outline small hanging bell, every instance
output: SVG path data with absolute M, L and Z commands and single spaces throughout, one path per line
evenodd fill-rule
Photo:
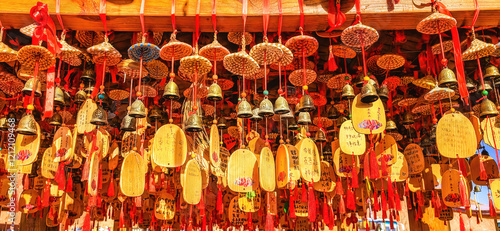
M 49 122 L 49 125 L 56 126 L 61 126 L 62 124 L 62 120 L 63 122 L 62 116 L 58 113 L 54 113 L 51 118 Z
M 73 102 L 78 105 L 82 104 L 87 99 L 87 95 L 84 90 L 80 90 L 75 94 L 74 99 L 74 101 Z
M 451 87 L 457 85 L 458 82 L 454 72 L 450 69 L 446 67 L 440 72 L 438 80 L 438 86 L 441 87 Z
M 160 112 L 162 112 L 159 106 L 155 105 L 154 105 L 152 109 L 151 108 L 149 115 L 148 113 L 148 118 L 153 122 L 154 122 L 162 118 L 162 113 Z
M 216 83 L 215 82 L 209 87 L 208 91 L 207 98 L 209 101 L 220 101 L 223 99 L 221 87 Z
M 120 130 L 125 131 L 136 131 L 136 118 L 132 117 L 128 114 L 122 119 Z
M 318 129 L 318 130 L 315 135 L 315 139 L 313 139 L 317 142 L 325 142 L 327 141 L 326 136 L 326 135 L 323 129 Z
M 92 65 L 87 65 L 86 69 L 84 70 L 80 79 L 81 80 L 88 83 L 89 82 L 95 82 L 96 78 L 96 74 L 94 69 Z
M 297 123 L 300 125 L 307 125 L 312 123 L 311 118 L 309 112 L 300 112 L 299 115 Z
M 227 129 L 228 126 L 227 125 L 226 119 L 224 117 L 220 117 L 218 121 L 217 128 L 218 126 L 218 129 L 222 130 Z
M 364 71 L 361 71 L 353 80 L 354 85 L 359 88 L 363 87 L 364 83 L 364 79 L 365 75 L 364 76 Z
M 36 85 L 35 97 L 40 97 L 42 94 L 40 81 L 38 80 L 34 81 L 36 80 L 33 78 L 31 78 L 27 80 L 23 89 L 22 88 L 22 92 L 24 95 L 31 96 L 34 85 Z
M 486 98 L 484 99 L 483 99 L 480 105 L 480 117 L 488 117 L 486 116 L 492 117 L 497 116 L 499 113 L 494 102 Z
M 132 103 L 130 112 L 129 113 L 130 116 L 136 118 L 142 118 L 146 117 L 146 109 L 144 104 L 141 99 L 137 99 Z
M 250 120 L 255 122 L 260 121 L 263 119 L 259 114 L 259 108 L 255 107 L 252 111 L 253 115 L 254 116 L 250 117 Z
M 342 91 L 341 96 L 342 100 L 353 99 L 355 98 L 354 89 L 350 84 L 346 84 L 342 89 Z
M 71 97 L 70 93 L 66 91 L 62 91 L 64 92 L 64 107 L 70 107 L 72 106 Z
M 479 185 L 475 185 L 474 188 L 474 192 L 476 193 L 481 192 L 481 187 Z
M 382 85 L 378 90 L 377 92 L 379 97 L 383 102 L 387 102 L 389 98 L 389 89 L 387 85 Z
M 389 120 L 386 122 L 386 126 L 385 130 L 388 131 L 397 130 L 397 127 L 395 122 L 391 120 Z
M 92 114 L 92 115 L 90 123 L 97 126 L 105 126 L 108 124 L 107 117 L 107 112 L 101 107 L 96 108 Z
M 485 70 L 484 79 L 488 79 L 486 80 L 492 79 L 496 79 L 500 77 L 500 72 L 498 68 L 494 65 L 493 64 L 489 64 L 486 68 Z
M 18 128 L 16 130 L 17 133 L 30 136 L 33 135 L 37 135 L 37 131 L 36 122 L 34 116 L 31 114 L 25 114 L 21 119 L 19 122 Z
M 413 117 L 411 113 L 407 112 L 406 111 L 403 115 L 403 117 L 402 124 L 405 125 L 410 125 L 414 123 Z
M 291 110 L 290 109 L 289 107 L 289 112 L 284 114 L 281 114 L 280 117 L 282 119 L 290 119 L 294 118 L 294 116 Z
M 300 106 L 299 111 L 302 112 L 310 112 L 315 110 L 316 109 L 314 103 L 313 99 L 312 98 L 309 94 L 306 94 L 302 96 L 299 101 Z
M 289 120 L 288 127 L 289 130 L 298 130 L 299 128 L 295 119 L 296 118 L 293 118 Z
M 6 117 L 2 117 L 1 119 L 0 117 L 0 131 L 6 131 L 8 130 L 7 119 Z
M 265 98 L 260 102 L 260 104 L 258 114 L 260 116 L 265 117 L 269 117 L 274 115 L 274 111 L 272 102 L 269 99 Z
M 249 118 L 253 116 L 253 115 L 250 103 L 247 101 L 246 100 L 242 100 L 238 105 L 237 112 L 237 117 L 240 118 Z
M 193 113 L 193 114 L 189 116 L 187 121 L 185 130 L 189 132 L 198 132 L 202 131 L 202 125 L 203 127 L 202 121 L 197 113 Z
M 54 98 L 54 104 L 60 106 L 64 106 L 65 104 L 65 97 L 64 92 L 60 87 L 56 87 L 55 89 Z
M 327 118 L 332 119 L 337 119 L 340 115 L 340 114 L 335 106 L 332 105 L 328 110 L 327 117 Z
M 471 78 L 467 77 L 466 77 L 466 86 L 468 91 L 470 92 L 476 89 L 476 84 Z
M 164 89 L 163 98 L 171 100 L 178 100 L 180 97 L 179 93 L 179 89 L 176 83 L 172 80 L 168 82 Z
M 376 89 L 374 85 L 368 82 L 369 83 L 364 84 L 364 85 L 361 89 L 361 95 L 360 93 L 361 101 L 361 102 L 366 103 L 371 103 L 376 101 L 379 97 L 377 94 Z
M 274 109 L 274 113 L 280 115 L 282 115 L 290 112 L 290 109 L 287 101 L 283 96 L 279 96 L 276 100 L 275 102 Z
M 490 92 L 492 89 L 493 91 L 493 89 L 489 83 L 488 82 L 484 82 L 484 89 L 488 92 Z
M 327 141 L 327 143 L 323 148 L 323 154 L 325 157 L 325 159 L 327 159 L 326 157 L 330 157 L 331 159 L 332 153 L 333 155 L 331 146 Z

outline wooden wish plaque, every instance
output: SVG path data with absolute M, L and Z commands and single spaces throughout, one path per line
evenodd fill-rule
M 19 198 L 18 205 L 19 209 L 22 213 L 29 214 L 34 213 L 38 211 L 37 202 L 36 203 L 38 195 L 39 196 L 36 190 L 32 189 L 27 189 L 22 192 Z
M 228 216 L 230 223 L 234 226 L 239 227 L 246 224 L 247 222 L 247 217 L 246 213 L 239 208 L 239 204 L 238 202 L 239 196 L 234 196 L 231 200 L 229 204 L 228 211 Z
M 488 179 L 491 179 L 500 177 L 498 166 L 495 160 L 491 157 L 487 155 L 475 155 L 471 160 L 470 164 L 470 168 L 474 170 L 472 171 L 471 172 L 471 177 L 474 184 L 486 186 L 488 182 Z M 481 161 L 483 165 L 486 173 L 486 179 L 481 179 L 480 173 L 479 168 L 480 170 L 480 163 Z
M 353 123 L 352 119 L 344 122 L 341 126 L 339 133 L 339 142 L 342 152 L 350 154 L 359 155 L 363 155 L 366 150 L 366 139 L 365 135 L 358 132 L 354 129 Z
M 154 206 L 154 214 L 157 219 L 162 220 L 170 220 L 174 218 L 176 206 L 176 201 L 174 197 L 169 193 L 165 190 L 163 190 L 158 193 Z
M 91 99 L 87 99 L 83 104 L 77 114 L 76 123 L 78 134 L 82 134 L 90 132 L 96 128 L 96 126 L 90 123 L 92 118 L 92 114 L 97 108 L 97 104 Z
M 294 145 L 286 144 L 287 152 L 288 150 L 289 168 L 289 173 L 290 181 L 296 181 L 300 179 L 301 175 L 300 171 L 299 154 L 298 150 Z
M 342 177 L 352 177 L 352 173 L 354 166 L 358 170 L 357 172 L 359 173 L 360 166 L 360 162 L 358 156 L 354 155 L 351 154 L 351 155 L 343 153 L 339 147 L 334 153 L 334 155 L 333 160 L 336 173 L 337 176 Z
M 16 164 L 23 166 L 32 164 L 37 158 L 38 153 L 40 146 L 41 130 L 39 125 L 40 124 L 36 123 L 37 135 L 29 135 L 17 134 L 15 145 L 15 151 L 17 152 L 16 157 Z
M 100 161 L 99 154 L 98 152 L 93 152 L 89 158 L 90 160 L 88 180 L 87 185 L 88 183 L 88 194 L 91 196 L 95 196 L 98 194 L 99 182 L 100 178 L 99 180 Z
M 408 178 L 409 174 L 409 168 L 405 156 L 401 153 L 399 151 L 396 157 L 396 162 L 392 165 L 390 167 L 390 176 L 392 181 L 398 182 L 402 182 L 406 180 Z
M 472 124 L 469 119 L 460 113 L 450 113 L 443 116 L 438 122 L 436 132 L 436 143 L 439 153 L 445 157 L 452 158 L 468 158 L 475 154 L 477 148 L 476 135 Z
M 420 173 L 424 170 L 425 166 L 425 162 L 422 150 L 420 146 L 416 144 L 409 144 L 405 149 L 404 151 L 404 155 L 408 163 L 409 170 L 409 174 L 416 174 Z
M 321 177 L 319 181 L 314 183 L 313 186 L 316 191 L 323 192 L 332 192 L 334 189 L 336 185 L 336 177 L 333 168 L 329 163 L 325 161 L 321 161 Z
M 258 211 L 261 207 L 261 201 L 262 195 L 261 190 L 259 187 L 254 191 L 246 193 L 239 193 L 238 196 L 238 205 L 240 209 L 244 212 L 254 212 Z
M 496 179 L 491 179 L 489 180 L 489 184 L 491 191 L 491 196 L 496 210 L 500 210 L 500 178 L 494 178 Z
M 361 102 L 361 97 L 359 93 L 353 100 L 352 109 L 352 122 L 356 131 L 363 134 L 377 134 L 381 133 L 385 130 L 386 122 L 386 118 L 385 111 L 383 103 L 380 99 L 372 103 L 365 103 Z
M 172 168 L 182 166 L 186 160 L 187 154 L 187 142 L 186 137 L 182 129 L 176 125 L 172 124 L 168 124 L 162 126 L 156 133 L 154 140 L 153 146 L 152 159 L 156 164 L 162 167 L 168 167 Z
M 68 127 L 64 127 L 64 126 L 59 128 L 56 132 L 53 140 L 52 151 L 55 155 L 55 157 L 54 161 L 57 162 L 64 161 L 68 160 L 71 156 L 72 152 L 71 147 L 72 149 L 72 136 L 71 131 Z
M 398 149 L 397 144 L 394 138 L 390 135 L 388 135 L 382 134 L 382 137 L 380 141 L 376 143 L 375 147 L 375 151 L 379 165 L 381 165 L 382 158 L 385 158 L 387 165 L 392 165 L 397 161 L 396 158 L 398 154 Z
M 276 186 L 279 188 L 285 188 L 289 182 L 290 178 L 289 173 L 290 175 L 289 166 L 290 164 L 288 152 L 287 145 L 283 144 L 281 144 L 278 148 L 276 156 L 276 170 L 275 174 L 276 182 Z
M 255 155 L 250 151 L 246 149 L 239 149 L 232 153 L 229 159 L 227 176 L 228 178 L 228 185 L 230 189 L 236 192 L 249 192 L 253 190 L 256 185 L 254 186 L 256 179 L 254 179 L 254 172 L 258 169 L 257 163 L 257 159 Z
M 220 166 L 211 168 L 212 172 L 215 176 L 221 177 L 226 175 L 227 168 L 228 164 L 229 156 L 231 155 L 228 149 L 224 147 L 220 147 L 220 158 L 219 165 Z
M 275 163 L 273 154 L 270 148 L 268 147 L 264 147 L 261 151 L 259 158 L 259 180 L 261 188 L 267 192 L 274 191 L 276 187 Z
M 145 170 L 144 166 L 145 166 L 143 157 L 138 153 L 134 151 L 130 151 L 125 157 L 122 164 L 120 176 L 120 185 L 121 193 L 128 197 L 136 197 L 142 195 L 144 190 L 145 182 Z
M 305 138 L 300 141 L 297 145 L 299 153 L 299 163 L 301 175 L 304 180 L 308 182 L 319 182 L 321 175 L 321 168 L 320 163 L 319 152 L 316 145 L 313 140 L 309 138 Z
M 460 194 L 460 186 L 459 188 L 460 181 L 463 181 L 465 187 L 467 187 L 466 179 L 463 178 L 458 170 L 453 169 L 449 169 L 443 174 L 442 179 L 442 186 L 441 188 L 443 201 L 446 206 L 451 207 L 457 208 L 461 207 Z M 470 191 L 467 189 L 465 189 L 467 199 L 469 199 L 469 195 Z
M 57 170 L 59 165 L 59 163 L 55 162 L 54 159 L 55 156 L 52 151 L 52 148 L 48 147 L 50 148 L 45 149 L 42 159 L 41 166 L 41 172 L 42 176 L 48 179 L 54 179 Z
M 122 157 L 125 157 L 128 153 L 132 151 L 134 147 L 140 148 L 140 138 L 138 138 L 137 132 L 131 132 L 125 131 L 122 137 L 121 148 L 121 153 Z
M 481 124 L 479 118 L 472 113 L 468 114 L 466 114 L 466 115 L 470 121 L 473 126 L 476 136 L 477 145 L 479 145 L 483 137 L 481 130 L 482 125 Z M 486 143 L 486 138 L 485 141 Z M 496 117 L 495 118 L 496 120 Z
M 220 156 L 220 139 L 218 131 L 219 131 L 216 124 L 211 125 L 210 134 L 210 143 L 209 152 L 210 158 L 209 158 L 212 165 L 216 168 L 220 166 L 221 159 Z
M 183 188 L 183 197 L 184 201 L 188 204 L 195 205 L 199 203 L 201 198 L 202 188 L 202 172 L 199 165 L 196 160 L 192 159 L 187 162 L 184 172 L 184 180 L 185 184 Z M 189 182 L 188 186 L 185 182 Z
M 297 217 L 307 217 L 308 215 L 308 203 L 306 200 L 305 202 L 301 200 L 301 199 L 300 195 L 299 197 L 295 198 L 294 206 L 295 210 L 295 213 Z

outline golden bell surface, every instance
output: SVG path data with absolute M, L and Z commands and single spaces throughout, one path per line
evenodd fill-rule
M 274 115 L 274 110 L 272 102 L 269 99 L 265 98 L 260 102 L 260 104 L 258 114 L 260 116 L 265 117 L 269 117 Z
M 130 112 L 129 113 L 130 116 L 136 118 L 142 118 L 146 117 L 146 109 L 144 104 L 141 100 L 137 99 L 132 103 Z
M 481 192 L 481 187 L 479 185 L 475 185 L 474 188 L 474 190 L 472 191 L 477 192 Z
M 122 120 L 120 130 L 125 131 L 135 131 L 136 129 L 136 118 L 132 117 L 127 114 Z
M 284 114 L 281 114 L 280 117 L 282 119 L 290 119 L 294 118 L 294 116 L 291 110 L 290 109 L 289 107 L 289 112 Z
M 101 107 L 96 108 L 92 114 L 92 115 L 90 123 L 94 125 L 100 126 L 104 126 L 108 124 L 107 117 L 107 112 Z
M 22 92 L 24 95 L 31 96 L 32 92 L 33 88 L 34 90 L 34 85 L 36 85 L 35 97 L 40 97 L 42 94 L 40 81 L 38 80 L 34 81 L 36 80 L 33 78 L 31 78 L 27 80 L 23 89 L 22 88 Z
M 202 121 L 197 113 L 194 113 L 188 117 L 185 130 L 189 132 L 198 132 L 202 131 L 202 127 L 203 125 Z
M 369 83 L 366 83 L 361 89 L 361 95 L 360 93 L 361 101 L 361 102 L 366 103 L 371 103 L 376 101 L 379 97 L 377 94 L 376 89 L 374 85 Z
M 220 101 L 223 99 L 221 87 L 216 83 L 214 82 L 209 88 L 207 96 L 207 99 L 211 101 Z
M 326 135 L 323 129 L 318 129 L 318 131 L 316 132 L 314 140 L 317 142 L 325 142 L 327 141 L 326 136 Z
M 7 131 L 9 127 L 7 123 L 7 118 L 5 117 L 1 118 L 0 119 L 0 130 L 3 131 Z
M 300 125 L 307 125 L 312 123 L 311 118 L 309 112 L 300 112 L 299 115 L 297 122 Z
M 155 105 L 154 105 L 152 109 L 151 108 L 149 115 L 148 113 L 148 118 L 153 122 L 154 122 L 160 119 L 161 117 L 162 119 L 162 115 L 161 111 L 162 112 L 159 106 Z
M 64 92 L 64 106 L 66 107 L 70 107 L 72 106 L 71 97 L 70 93 L 66 91 L 62 91 Z
M 313 111 L 316 109 L 314 103 L 313 99 L 312 98 L 309 94 L 305 94 L 300 98 L 299 103 L 301 107 L 299 109 L 300 112 L 308 112 Z
M 489 92 L 492 90 L 493 90 L 493 89 L 489 83 L 488 82 L 484 82 L 484 89 Z
M 238 105 L 237 112 L 237 117 L 240 118 L 249 118 L 253 116 L 253 115 L 250 103 L 247 101 L 246 100 L 242 100 Z
M 500 77 L 500 73 L 499 69 L 495 66 L 491 64 L 487 66 L 485 70 L 484 79 L 495 79 Z
M 475 89 L 476 88 L 476 84 L 471 78 L 467 77 L 466 78 L 466 86 L 468 91 L 471 91 Z
M 341 96 L 342 100 L 350 99 L 354 99 L 355 96 L 354 89 L 350 84 L 346 84 L 342 89 L 342 91 Z
M 290 109 L 287 101 L 283 96 L 279 96 L 276 100 L 275 102 L 274 109 L 274 113 L 280 115 L 282 115 L 290 112 Z
M 494 102 L 486 98 L 484 99 L 483 99 L 480 105 L 480 117 L 488 117 L 486 116 L 492 117 L 497 116 L 499 113 Z
M 224 117 L 220 117 L 218 121 L 217 128 L 218 126 L 218 129 L 222 130 L 227 129 L 228 126 L 227 125 L 226 119 Z
M 54 103 L 55 105 L 64 106 L 65 102 L 65 98 L 64 92 L 60 87 L 56 87 L 55 89 L 54 98 Z
M 37 135 L 37 131 L 36 122 L 34 116 L 31 114 L 25 114 L 21 119 L 19 122 L 18 128 L 16 130 L 19 134 L 28 135 Z
M 259 115 L 259 111 L 260 109 L 256 107 L 253 109 L 252 110 L 253 116 L 251 117 L 250 118 L 251 121 L 260 121 L 264 118 L 263 117 Z
M 395 122 L 391 120 L 388 120 L 386 123 L 386 131 L 397 130 L 397 127 Z
M 95 71 L 91 65 L 88 65 L 86 69 L 83 72 L 81 77 L 79 78 L 83 81 L 88 82 L 94 82 L 96 78 L 96 74 Z
M 384 102 L 388 101 L 389 97 L 389 87 L 388 89 L 387 85 L 383 85 L 378 89 L 377 93 L 380 99 Z
M 402 124 L 405 125 L 410 125 L 414 123 L 413 117 L 411 113 L 407 112 L 406 111 L 403 115 L 403 117 Z
M 78 105 L 82 104 L 87 98 L 87 94 L 82 90 L 80 90 L 75 94 L 74 99 L 74 103 Z
M 291 130 L 298 130 L 299 128 L 295 119 L 296 118 L 291 118 L 293 119 L 288 120 L 288 129 Z
M 178 100 L 180 97 L 179 93 L 179 89 L 176 83 L 172 80 L 168 82 L 164 89 L 163 98 L 171 100 Z
M 438 80 L 438 86 L 441 87 L 450 87 L 456 85 L 457 85 L 458 81 L 457 80 L 454 72 L 450 69 L 446 67 L 440 72 Z
M 365 81 L 364 83 L 364 78 L 365 76 L 363 71 L 361 71 L 353 80 L 354 85 L 359 88 L 360 88 L 364 85 Z
M 335 106 L 332 105 L 328 110 L 327 114 L 327 118 L 331 119 L 335 119 L 339 117 L 340 115 L 340 114 Z
M 56 126 L 61 126 L 63 121 L 62 116 L 58 113 L 54 113 L 49 122 L 49 125 Z

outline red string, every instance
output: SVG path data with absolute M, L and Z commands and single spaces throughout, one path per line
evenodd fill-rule
M 176 30 L 175 15 L 175 0 L 172 0 L 171 5 L 171 18 L 173 30 L 174 34 Z
M 356 19 L 353 24 L 354 25 L 358 23 L 359 22 L 361 22 L 361 17 L 360 4 L 360 0 L 355 0 L 356 14 Z
M 100 11 L 99 15 L 100 17 L 102 22 L 103 22 L 105 33 L 107 34 L 108 32 L 106 20 L 106 0 L 100 0 L 100 8 L 99 13 Z
M 476 0 L 474 0 L 474 4 L 475 10 L 471 26 L 472 30 L 473 29 L 476 22 L 477 21 L 480 10 L 478 5 L 478 1 Z
M 243 0 L 242 3 L 242 10 L 243 26 L 243 33 L 244 35 L 246 30 L 246 26 L 247 14 L 248 0 Z
M 63 32 L 64 33 L 66 33 L 66 31 L 61 17 L 60 12 L 60 1 L 62 0 L 56 0 L 56 14 L 60 25 L 61 25 Z
M 268 37 L 267 36 L 268 27 L 269 21 L 269 0 L 263 0 L 263 28 L 264 38 Z
M 278 6 L 279 14 L 279 18 L 278 33 L 279 39 L 281 39 L 282 23 L 282 0 L 278 0 Z
M 302 32 L 304 25 L 304 13 L 303 4 L 303 0 L 298 0 L 299 2 L 300 18 L 300 28 Z
M 143 36 L 145 36 L 146 31 L 145 31 L 144 14 L 145 0 L 142 0 L 141 2 L 140 15 L 140 19 L 141 25 Z
M 216 31 L 216 0 L 212 0 L 212 21 L 214 32 Z
M 195 46 L 197 46 L 200 34 L 199 30 L 200 18 L 200 0 L 198 0 L 197 3 L 195 19 L 195 29 L 196 27 L 195 34 L 195 39 L 194 37 L 195 42 Z
M 1 101 L 2 100 L 8 101 L 17 99 L 23 95 L 21 94 L 17 94 L 19 95 L 9 98 L 0 97 Z

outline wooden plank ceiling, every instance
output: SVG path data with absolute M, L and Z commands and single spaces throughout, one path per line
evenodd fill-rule
M 401 0 L 397 5 L 391 0 L 361 0 L 363 22 L 379 30 L 399 30 L 414 29 L 419 21 L 431 13 L 431 8 L 425 0 Z M 99 16 L 99 0 L 62 0 L 61 5 L 61 15 L 66 28 L 76 30 L 86 30 L 103 31 L 103 26 Z M 141 31 L 139 16 L 141 0 L 107 0 L 108 29 L 116 31 Z M 29 14 L 30 8 L 36 4 L 38 0 L 2 0 L 0 11 L 0 20 L 6 28 L 20 28 L 33 22 Z M 152 31 L 172 31 L 170 15 L 171 9 L 171 0 L 145 0 L 145 19 L 146 29 Z M 217 0 L 217 27 L 220 32 L 242 31 L 241 0 Z M 305 24 L 305 31 L 322 31 L 328 28 L 328 0 L 304 0 Z M 176 25 L 179 31 L 189 32 L 195 29 L 196 0 L 176 0 Z M 474 12 L 474 0 L 441 0 L 457 20 L 459 26 L 470 26 Z M 481 11 L 476 26 L 498 26 L 500 22 L 500 5 L 498 0 L 478 0 Z M 296 31 L 299 26 L 299 15 L 298 0 L 282 0 L 283 12 L 283 31 Z M 262 32 L 262 0 L 249 0 L 248 7 L 248 17 L 246 30 L 250 32 Z M 211 8 L 211 1 L 201 0 L 200 13 L 200 30 L 207 32 L 212 31 Z M 347 15 L 347 21 L 339 30 L 344 28 L 351 24 L 355 16 L 354 0 L 342 0 L 342 11 Z M 270 9 L 271 15 L 269 31 L 277 31 L 278 13 L 277 0 L 270 0 Z M 60 30 L 55 13 L 56 0 L 44 0 L 43 2 L 48 4 L 50 14 Z

